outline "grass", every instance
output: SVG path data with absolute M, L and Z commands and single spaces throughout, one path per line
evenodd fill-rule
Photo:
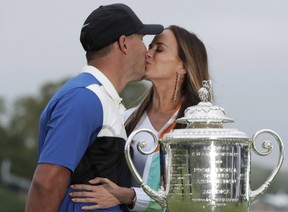
M 25 208 L 25 203 L 26 197 L 23 193 L 13 192 L 12 191 L 7 189 L 0 186 L 0 211 L 11 212 L 23 212 Z

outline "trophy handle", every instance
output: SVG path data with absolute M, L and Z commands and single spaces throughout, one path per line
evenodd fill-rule
M 125 145 L 125 158 L 129 168 L 135 180 L 150 197 L 155 200 L 161 205 L 163 212 L 168 210 L 167 209 L 166 196 L 163 190 L 157 192 L 152 189 L 147 185 L 144 183 L 142 178 L 139 174 L 133 163 L 131 158 L 130 149 L 131 143 L 135 135 L 141 132 L 146 132 L 152 136 L 154 141 L 154 147 L 149 151 L 145 151 L 142 149 L 146 146 L 146 141 L 140 141 L 137 146 L 138 150 L 141 154 L 147 155 L 152 154 L 156 149 L 159 143 L 157 137 L 152 130 L 146 129 L 140 129 L 132 132 L 128 138 Z
M 252 147 L 254 152 L 261 156 L 265 156 L 269 155 L 272 151 L 273 147 L 272 143 L 270 141 L 266 141 L 262 143 L 262 147 L 268 151 L 264 152 L 260 152 L 256 147 L 256 138 L 261 134 L 267 133 L 273 136 L 278 143 L 279 149 L 279 154 L 278 163 L 270 175 L 267 179 L 264 184 L 262 184 L 259 188 L 254 191 L 250 191 L 250 199 L 252 203 L 255 200 L 267 190 L 270 185 L 271 182 L 279 171 L 282 165 L 284 158 L 284 148 L 283 143 L 281 139 L 274 131 L 267 129 L 257 131 L 253 136 L 252 139 Z

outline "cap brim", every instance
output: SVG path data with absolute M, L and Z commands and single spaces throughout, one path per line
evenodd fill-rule
M 136 33 L 146 35 L 152 35 L 161 33 L 164 29 L 165 28 L 161 25 L 155 24 L 144 24 L 141 30 Z

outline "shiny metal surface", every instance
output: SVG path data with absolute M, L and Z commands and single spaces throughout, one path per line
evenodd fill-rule
M 167 200 L 169 211 L 176 211 L 177 207 L 181 211 L 223 211 L 232 207 L 242 208 L 244 204 L 246 209 L 248 196 L 247 187 L 247 180 L 249 177 L 249 168 L 248 164 L 249 158 L 249 145 L 241 143 L 236 140 L 222 140 L 221 142 L 212 140 L 200 141 L 196 140 L 185 144 L 183 142 L 181 146 L 170 144 L 167 154 L 167 164 L 169 168 L 167 179 L 167 187 L 169 191 L 167 196 Z
M 250 139 L 245 133 L 235 129 L 227 129 L 223 128 L 223 123 L 228 123 L 234 121 L 225 115 L 224 110 L 220 107 L 214 106 L 208 101 L 211 97 L 212 83 L 204 81 L 203 88 L 198 92 L 202 100 L 198 105 L 187 108 L 184 117 L 177 120 L 188 125 L 186 129 L 176 129 L 165 135 L 161 141 L 158 141 L 156 136 L 151 130 L 145 129 L 141 129 L 133 132 L 128 138 L 125 148 L 125 156 L 130 169 L 135 179 L 149 196 L 159 202 L 162 207 L 163 211 L 176 212 L 182 211 L 213 212 L 226 212 L 230 211 L 241 212 L 248 211 L 251 203 L 266 191 L 272 181 L 280 169 L 284 159 L 284 147 L 281 139 L 274 131 L 266 129 L 258 131 Z M 134 166 L 129 152 L 132 139 L 138 133 L 144 131 L 152 135 L 154 140 L 154 148 L 148 152 L 141 152 L 144 154 L 151 154 L 159 143 L 163 149 L 162 153 L 165 159 L 165 174 L 163 178 L 164 189 L 160 192 L 154 191 L 145 184 L 137 172 Z M 260 152 L 256 147 L 256 143 L 257 137 L 261 134 L 270 134 L 276 140 L 279 147 L 279 156 L 277 165 L 264 183 L 256 190 L 252 192 L 250 182 L 251 156 L 252 150 L 261 156 L 266 156 L 272 152 L 273 147 L 271 141 L 264 141 L 261 146 L 268 151 Z M 141 144 L 138 148 L 141 150 Z

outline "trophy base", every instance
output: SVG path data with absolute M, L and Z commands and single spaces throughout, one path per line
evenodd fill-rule
M 180 200 L 172 198 L 171 197 L 168 201 L 168 211 L 171 212 L 176 212 L 183 211 L 187 212 L 191 211 L 204 212 L 232 212 L 230 211 L 237 212 L 247 212 L 249 211 L 249 207 L 248 203 L 228 202 L 219 202 L 213 203 L 213 201 L 203 201 L 199 202 L 199 201 L 184 200 Z

